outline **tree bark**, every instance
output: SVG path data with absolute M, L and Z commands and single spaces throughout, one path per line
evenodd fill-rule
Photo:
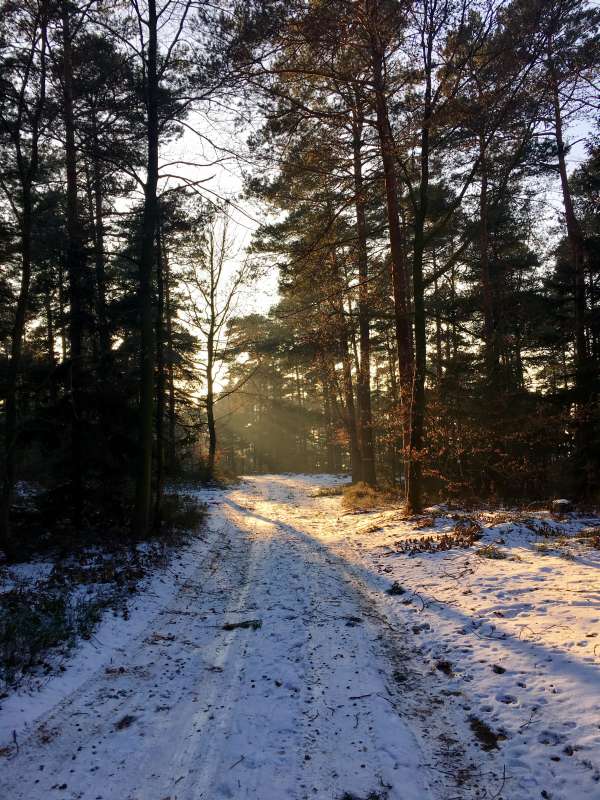
M 357 103 L 353 116 L 353 155 L 358 266 L 359 270 L 359 295 L 358 312 L 360 351 L 357 385 L 357 395 L 359 410 L 359 434 L 362 463 L 363 480 L 370 485 L 376 485 L 375 457 L 373 439 L 373 426 L 371 402 L 371 377 L 370 366 L 371 354 L 370 333 L 369 280 L 365 202 L 365 195 L 362 171 L 362 145 L 363 117 Z
M 575 355 L 575 402 L 578 408 L 575 438 L 575 482 L 577 494 L 582 497 L 588 497 L 594 490 L 591 463 L 597 459 L 590 451 L 590 442 L 594 440 L 590 422 L 590 406 L 593 399 L 593 374 L 588 356 L 588 348 L 586 331 L 585 243 L 582 229 L 576 216 L 569 185 L 558 79 L 551 49 L 549 45 L 548 60 L 551 86 L 559 170 L 568 240 L 571 253 L 574 289 L 574 333 Z
M 157 189 L 158 183 L 158 154 L 159 132 L 158 106 L 157 39 L 157 13 L 155 0 L 148 0 L 148 49 L 146 61 L 147 167 L 141 237 L 139 269 L 140 346 L 140 368 L 138 424 L 139 432 L 134 529 L 137 538 L 143 538 L 149 531 L 152 500 L 152 473 L 154 394 L 154 366 L 155 358 L 153 294 L 153 270 L 155 259 L 155 239 L 158 215 Z
M 558 82 L 552 59 L 550 56 L 550 69 L 555 129 L 560 180 L 564 206 L 568 240 L 571 252 L 575 291 L 575 317 L 574 336 L 576 359 L 576 383 L 578 392 L 584 400 L 586 399 L 587 379 L 587 343 L 585 327 L 586 305 L 585 276 L 585 247 L 583 233 L 575 213 L 568 178 Z
M 424 37 L 424 58 L 425 86 L 420 148 L 420 176 L 417 207 L 415 211 L 412 273 L 413 283 L 415 352 L 414 384 L 412 406 L 412 422 L 410 434 L 410 449 L 408 463 L 407 509 L 411 513 L 420 513 L 423 504 L 422 467 L 424 459 L 426 398 L 425 393 L 426 367 L 426 323 L 424 297 L 423 263 L 425 246 L 425 225 L 428 213 L 430 138 L 430 130 L 432 115 L 432 75 L 433 21 L 427 19 Z
M 2 493 L 2 511 L 0 519 L 0 544 L 8 556 L 12 555 L 14 547 L 10 529 L 10 511 L 13 499 L 16 465 L 17 421 L 17 393 L 28 304 L 31 278 L 31 254 L 32 208 L 31 185 L 27 180 L 22 186 L 22 211 L 20 223 L 21 245 L 21 278 L 14 323 L 11 336 L 11 354 L 8 369 L 5 408 L 5 457 Z
M 496 319 L 493 286 L 490 268 L 489 249 L 488 198 L 488 178 L 485 137 L 483 133 L 479 135 L 479 150 L 481 181 L 479 197 L 479 248 L 483 306 L 485 354 L 485 374 L 488 390 L 494 390 L 498 373 L 498 353 L 496 337 Z
M 408 290 L 406 278 L 406 268 L 402 229 L 400 224 L 399 191 L 395 162 L 395 145 L 389 117 L 384 79 L 384 50 L 378 31 L 378 12 L 376 0 L 366 0 L 366 9 L 370 24 L 369 28 L 372 77 L 376 114 L 376 125 L 379 138 L 385 185 L 386 205 L 391 257 L 395 331 L 399 367 L 401 406 L 402 404 L 404 445 L 407 452 L 406 464 L 408 468 L 411 457 L 410 446 L 412 425 L 413 385 L 415 369 L 411 323 L 409 317 Z
M 164 481 L 164 427 L 165 405 L 165 382 L 164 345 L 164 265 L 163 248 L 164 244 L 159 213 L 156 236 L 156 275 L 158 304 L 156 318 L 156 450 L 155 483 L 154 527 L 160 529 Z
M 84 482 L 83 477 L 83 442 L 82 438 L 83 424 L 82 392 L 83 362 L 83 324 L 82 275 L 85 258 L 79 209 L 77 179 L 77 155 L 75 139 L 75 125 L 73 101 L 73 78 L 71 22 L 68 4 L 64 3 L 62 10 L 63 63 L 63 115 L 65 130 L 65 153 L 67 188 L 66 193 L 66 220 L 67 240 L 66 263 L 69 286 L 69 346 L 71 409 L 71 447 L 70 484 L 73 526 L 77 531 L 82 523 Z
M 95 111 L 92 117 L 93 148 L 92 153 L 92 186 L 93 198 L 94 232 L 95 271 L 96 279 L 96 311 L 98 323 L 100 362 L 101 372 L 105 375 L 110 354 L 110 343 L 106 307 L 106 287 L 104 237 L 104 222 L 102 172 L 99 155 L 99 147 Z
M 216 318 L 215 295 L 216 288 L 215 283 L 215 252 L 211 241 L 210 264 L 209 325 L 207 339 L 207 364 L 206 368 L 207 384 L 206 404 L 207 422 L 209 437 L 208 465 L 208 475 L 211 480 L 214 475 L 217 441 L 214 411 L 214 346 Z
M 165 307 L 167 377 L 168 407 L 167 467 L 172 474 L 175 470 L 176 464 L 175 440 L 176 434 L 176 414 L 174 368 L 174 349 L 172 323 L 173 314 L 171 295 L 170 271 L 168 254 L 163 248 L 164 287 Z
M 213 375 L 214 365 L 214 335 L 212 331 L 209 334 L 207 344 L 207 390 L 206 401 L 207 423 L 209 438 L 208 465 L 208 474 L 211 480 L 214 476 L 217 444 L 217 439 L 214 409 L 214 379 Z
M 333 277 L 339 289 L 339 298 L 335 302 L 335 308 L 338 320 L 339 341 L 342 364 L 342 379 L 344 410 L 344 421 L 349 439 L 352 481 L 353 483 L 363 480 L 361 452 L 358 435 L 357 420 L 352 373 L 352 366 L 349 342 L 349 333 L 345 315 L 343 299 L 343 284 L 339 266 L 336 248 L 333 245 L 331 254 Z

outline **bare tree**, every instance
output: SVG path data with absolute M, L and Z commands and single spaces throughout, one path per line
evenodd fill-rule
M 216 377 L 227 351 L 227 334 L 228 324 L 234 313 L 241 290 L 251 277 L 252 268 L 248 259 L 236 265 L 237 248 L 229 229 L 230 225 L 227 212 L 216 214 L 198 240 L 196 252 L 192 254 L 193 262 L 186 276 L 186 283 L 190 300 L 190 323 L 202 339 L 201 350 L 206 353 L 199 366 L 205 387 L 203 402 L 205 409 L 209 443 L 208 448 L 207 471 L 210 478 L 214 476 L 217 448 L 217 434 L 215 418 L 215 405 L 221 397 L 215 386 Z

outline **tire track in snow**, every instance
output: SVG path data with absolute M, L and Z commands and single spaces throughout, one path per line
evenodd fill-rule
M 382 625 L 370 615 L 353 577 L 336 554 L 314 536 L 324 521 L 307 495 L 307 479 L 271 476 L 253 479 L 228 492 L 211 494 L 222 502 L 210 505 L 210 553 L 146 630 L 123 651 L 114 671 L 98 673 L 43 720 L 15 757 L 0 763 L 1 795 L 16 800 L 246 800 L 339 800 L 347 791 L 362 799 L 374 791 L 391 800 L 428 800 L 437 796 L 428 788 L 428 773 L 416 738 L 388 697 L 386 688 L 391 666 L 381 648 Z M 224 622 L 262 618 L 260 630 L 222 630 Z

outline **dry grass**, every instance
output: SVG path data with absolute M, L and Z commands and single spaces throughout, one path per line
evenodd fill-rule
M 343 485 L 336 485 L 338 486 L 322 487 L 317 490 L 317 491 L 310 495 L 312 498 L 329 497 L 342 496 L 346 487 Z
M 395 487 L 373 487 L 363 482 L 359 482 L 345 488 L 343 492 L 342 505 L 349 510 L 369 510 L 389 506 L 396 506 L 402 504 L 402 498 L 400 493 Z

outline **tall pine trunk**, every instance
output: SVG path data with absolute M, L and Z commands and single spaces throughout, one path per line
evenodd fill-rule
M 85 257 L 79 211 L 77 176 L 77 159 L 73 97 L 72 35 L 69 6 L 65 3 L 62 9 L 63 59 L 63 116 L 65 129 L 66 195 L 66 220 L 67 240 L 66 263 L 69 288 L 69 350 L 71 418 L 71 446 L 70 485 L 73 527 L 78 530 L 82 522 L 84 481 L 83 476 L 83 409 L 82 405 L 83 377 L 83 317 L 84 313 L 82 293 L 83 272 Z
M 559 93 L 557 82 L 553 74 L 553 100 L 555 124 L 555 136 L 557 145 L 558 163 L 568 240 L 571 252 L 575 291 L 575 315 L 574 336 L 576 360 L 576 381 L 578 390 L 585 396 L 586 380 L 587 344 L 585 326 L 586 300 L 585 289 L 585 250 L 583 234 L 575 213 L 568 178 L 565 147 L 563 135 L 563 126 Z
M 168 252 L 163 247 L 162 254 L 165 309 L 165 319 L 167 382 L 168 405 L 167 416 L 168 431 L 167 435 L 166 452 L 167 469 L 173 474 L 176 464 L 176 445 L 175 441 L 176 433 L 176 413 L 174 367 L 173 315 L 173 311 L 171 299 L 171 284 Z
M 358 431 L 352 372 L 352 361 L 349 343 L 349 333 L 346 318 L 343 299 L 343 285 L 336 248 L 333 244 L 331 252 L 333 276 L 339 291 L 339 296 L 335 303 L 336 314 L 338 321 L 339 341 L 342 364 L 342 386 L 344 410 L 344 421 L 349 439 L 352 483 L 363 480 L 363 474 L 361 452 Z
M 164 349 L 164 315 L 165 311 L 164 290 L 164 244 L 159 211 L 159 217 L 156 235 L 156 271 L 157 293 L 156 336 L 156 451 L 155 480 L 154 524 L 156 528 L 160 528 L 164 482 L 164 428 L 165 406 L 165 387 L 166 383 Z
M 574 332 L 575 356 L 575 401 L 578 408 L 576 423 L 575 448 L 575 485 L 577 493 L 583 497 L 587 497 L 593 489 L 590 478 L 591 464 L 598 457 L 590 452 L 590 442 L 594 440 L 590 422 L 590 407 L 593 397 L 593 374 L 588 356 L 588 348 L 586 331 L 585 243 L 582 229 L 576 216 L 569 185 L 558 80 L 551 49 L 548 57 L 559 171 L 569 247 L 571 252 L 574 292 Z
M 383 47 L 378 34 L 377 3 L 373 0 L 366 0 L 367 15 L 370 20 L 370 56 L 376 115 L 376 124 L 380 145 L 380 152 L 384 174 L 386 206 L 391 259 L 396 344 L 398 355 L 403 436 L 406 461 L 406 479 L 410 482 L 411 440 L 413 401 L 413 383 L 415 375 L 415 364 L 409 306 L 403 233 L 400 221 L 399 190 L 396 172 L 395 143 L 389 118 L 384 79 L 384 58 Z
M 413 282 L 415 354 L 414 385 L 412 403 L 412 421 L 410 435 L 410 450 L 408 464 L 407 509 L 411 513 L 418 513 L 422 510 L 423 500 L 423 470 L 425 439 L 425 422 L 426 400 L 425 392 L 426 370 L 426 324 L 423 267 L 425 244 L 425 225 L 428 215 L 429 185 L 430 129 L 432 114 L 432 63 L 433 29 L 431 24 L 427 32 L 424 54 L 425 88 L 420 147 L 420 175 L 417 207 L 415 212 L 412 274 Z
M 103 194 L 102 171 L 100 161 L 96 114 L 92 111 L 92 132 L 93 136 L 92 149 L 92 177 L 93 213 L 94 245 L 96 285 L 96 311 L 99 337 L 100 369 L 102 375 L 106 374 L 110 352 L 110 343 L 106 305 L 106 278 L 105 259 Z
M 371 375 L 370 368 L 371 352 L 370 333 L 369 280 L 366 219 L 365 206 L 366 202 L 362 171 L 362 146 L 363 118 L 357 104 L 353 117 L 353 153 L 357 247 L 359 274 L 359 293 L 358 314 L 360 349 L 360 358 L 357 383 L 357 395 L 359 410 L 359 435 L 362 460 L 362 479 L 370 485 L 376 485 L 375 457 L 373 439 L 373 426 L 371 402 Z
M 214 409 L 214 332 L 211 327 L 207 340 L 207 386 L 206 403 L 207 423 L 209 438 L 208 463 L 208 473 L 210 480 L 214 477 L 217 443 L 217 438 Z
M 10 513 L 14 490 L 16 461 L 18 390 L 22 353 L 31 279 L 32 197 L 30 182 L 26 180 L 22 186 L 22 210 L 20 224 L 21 248 L 21 278 L 14 323 L 11 335 L 11 348 L 6 387 L 5 414 L 5 458 L 2 491 L 2 506 L 0 520 L 0 546 L 10 556 L 14 548 L 10 528 Z
M 148 0 L 148 49 L 146 61 L 147 169 L 140 249 L 139 270 L 140 350 L 140 365 L 138 431 L 138 457 L 136 487 L 134 531 L 138 538 L 143 538 L 149 530 L 152 500 L 152 464 L 153 440 L 155 343 L 154 339 L 153 276 L 155 257 L 155 240 L 158 216 L 157 188 L 158 184 L 158 154 L 159 132 L 158 109 L 157 36 L 157 16 L 155 0 Z

